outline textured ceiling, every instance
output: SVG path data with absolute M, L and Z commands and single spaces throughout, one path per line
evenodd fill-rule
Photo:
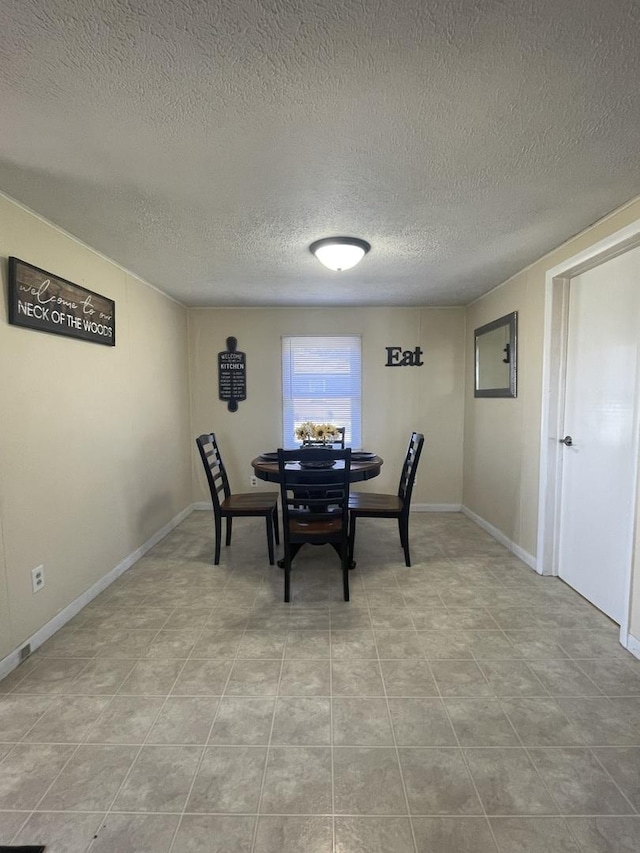
M 0 7 L 0 189 L 187 305 L 463 305 L 640 192 L 640 3 L 623 0 L 149 0 L 5 0 Z M 373 248 L 358 267 L 340 274 L 325 270 L 307 251 L 312 240 L 337 234 L 363 237 Z

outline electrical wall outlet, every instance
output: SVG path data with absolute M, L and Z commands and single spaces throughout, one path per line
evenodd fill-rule
M 255 475 L 251 475 L 250 478 L 250 487 L 257 487 L 258 483 L 257 481 L 257 477 Z
M 36 593 L 42 589 L 45 583 L 44 574 L 44 567 L 45 566 L 41 565 L 31 571 L 32 579 L 32 587 L 33 593 Z

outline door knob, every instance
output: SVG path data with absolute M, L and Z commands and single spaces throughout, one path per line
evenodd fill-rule
M 573 441 L 572 436 L 568 435 L 563 438 L 558 441 L 563 444 L 568 447 L 573 445 Z

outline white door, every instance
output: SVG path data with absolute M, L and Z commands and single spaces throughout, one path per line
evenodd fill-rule
M 638 365 L 640 338 L 640 248 L 636 248 L 570 280 L 564 436 L 571 436 L 572 444 L 563 446 L 559 555 L 559 576 L 620 625 L 623 619 L 632 550 L 637 462 L 638 384 Z

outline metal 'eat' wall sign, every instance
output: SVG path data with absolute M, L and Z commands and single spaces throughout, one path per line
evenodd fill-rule
M 398 346 L 390 346 L 385 348 L 387 355 L 387 360 L 385 366 L 391 367 L 414 366 L 423 366 L 424 362 L 420 359 L 423 354 L 422 349 L 418 346 L 413 350 L 404 350 Z
M 237 350 L 237 340 L 234 336 L 226 338 L 227 350 L 218 353 L 218 371 L 219 399 L 227 402 L 228 411 L 234 412 L 238 410 L 238 401 L 246 400 L 246 353 Z
M 115 301 L 54 275 L 14 257 L 9 257 L 9 323 L 33 329 L 76 338 L 109 346 L 115 346 Z

